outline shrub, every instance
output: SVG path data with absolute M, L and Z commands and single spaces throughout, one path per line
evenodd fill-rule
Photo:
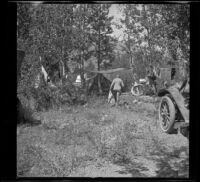
M 34 98 L 36 101 L 37 105 L 36 110 L 39 111 L 46 109 L 44 110 L 46 110 L 51 107 L 51 92 L 49 88 L 47 86 L 43 85 L 37 89 L 34 89 L 33 87 L 31 94 Z

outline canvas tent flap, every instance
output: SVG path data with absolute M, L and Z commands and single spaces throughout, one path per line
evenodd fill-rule
M 118 68 L 116 69 L 104 70 L 100 71 L 96 71 L 92 70 L 93 71 L 87 70 L 83 70 L 88 73 L 92 73 L 94 74 L 90 77 L 86 79 L 88 86 L 89 91 L 96 90 L 98 90 L 98 80 L 100 80 L 101 87 L 103 91 L 107 93 L 109 91 L 110 85 L 118 73 L 124 82 L 126 80 L 129 79 L 131 82 L 133 78 L 133 76 L 132 75 L 133 71 L 132 69 Z M 123 83 L 127 84 L 126 83 L 126 82 Z
M 110 87 L 111 81 L 109 80 L 105 77 L 104 76 L 103 74 L 96 74 L 96 75 L 87 81 L 88 89 L 88 91 L 89 93 L 99 91 L 99 82 L 101 86 L 100 86 L 103 93 L 107 93 L 108 92 Z
M 90 70 L 85 70 L 83 71 L 92 73 L 101 74 L 110 81 L 112 82 L 112 81 L 116 76 L 117 74 L 121 75 L 121 73 L 126 72 L 131 72 L 132 74 L 132 69 L 120 68 L 115 68 L 117 69 L 104 70 L 100 71 Z
M 105 77 L 112 82 L 112 81 L 115 77 L 116 79 L 117 73 L 124 82 L 127 78 L 128 76 L 130 80 L 131 78 L 132 80 L 132 76 L 133 70 L 131 69 L 122 69 L 124 70 L 120 69 L 122 70 L 116 70 L 112 72 L 107 72 L 103 73 L 104 77 Z
M 119 71 L 128 70 L 125 68 L 117 68 L 115 69 L 103 70 L 99 71 L 95 70 L 84 70 L 85 72 L 89 72 L 98 73 L 105 74 L 114 73 Z

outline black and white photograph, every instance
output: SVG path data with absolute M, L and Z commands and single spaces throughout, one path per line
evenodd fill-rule
M 18 178 L 31 177 L 83 177 L 95 178 L 100 177 L 107 178 L 111 177 L 118 178 L 189 178 L 189 134 L 190 68 L 190 3 L 161 4 L 99 3 L 47 3 L 39 2 L 16 2 L 17 10 L 16 20 L 17 62 L 17 115 L 16 142 L 16 174 Z

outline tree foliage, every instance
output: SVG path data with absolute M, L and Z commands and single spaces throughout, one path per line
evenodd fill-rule
M 189 57 L 190 49 L 189 44 L 190 36 L 189 5 L 185 4 L 126 4 L 120 5 L 123 16 L 119 25 L 115 26 L 119 28 L 124 26 L 124 37 L 121 43 L 123 44 L 122 53 L 117 54 L 116 47 L 117 41 L 112 34 L 113 17 L 108 15 L 112 4 L 40 4 L 36 6 L 29 4 L 18 3 L 17 8 L 17 35 L 18 49 L 24 50 L 29 56 L 25 56 L 25 61 L 23 68 L 23 78 L 27 77 L 29 81 L 29 75 L 36 75 L 40 64 L 39 57 L 41 55 L 44 65 L 54 65 L 58 63 L 58 68 L 62 76 L 75 68 L 79 70 L 83 79 L 83 68 L 92 60 L 93 63 L 97 62 L 97 69 L 108 69 L 113 62 L 113 67 L 132 67 L 140 76 L 144 77 L 147 67 L 151 64 L 155 66 L 161 66 L 166 65 L 169 61 L 178 65 L 182 64 L 183 60 L 189 61 Z
M 108 17 L 109 9 L 111 5 L 109 4 L 93 4 L 89 5 L 90 16 L 89 21 L 91 27 L 90 34 L 90 40 L 92 41 L 96 51 L 95 52 L 95 57 L 97 58 L 98 62 L 98 70 L 100 70 L 101 62 L 103 66 L 107 66 L 105 65 L 108 64 L 112 61 L 114 56 L 113 57 L 114 39 L 110 35 L 113 31 L 111 26 L 111 22 L 113 18 L 114 17 Z M 108 62 L 106 61 L 107 59 L 108 61 Z
M 125 5 L 121 5 L 121 9 L 125 18 L 121 18 L 121 23 L 125 28 L 124 44 L 123 49 L 129 57 L 130 63 L 136 72 L 140 72 L 141 68 L 150 65 L 157 66 L 157 65 L 161 66 L 165 65 L 169 62 L 178 65 L 182 64 L 184 60 L 189 61 L 189 53 L 190 49 L 189 45 L 190 31 L 189 27 L 190 23 L 189 18 L 189 5 L 185 4 L 179 4 L 175 5 L 169 4 L 164 5 L 158 4 L 129 4 Z M 120 28 L 123 26 L 117 26 Z
M 39 55 L 50 54 L 54 54 L 56 58 L 64 63 L 67 68 L 67 61 L 76 62 L 78 65 L 83 63 L 88 60 L 91 56 L 95 56 L 98 60 L 99 65 L 106 59 L 110 60 L 113 58 L 112 47 L 113 49 L 112 43 L 113 39 L 110 35 L 112 32 L 111 23 L 112 17 L 108 17 L 109 9 L 111 5 L 107 4 L 43 4 L 36 7 L 29 5 L 20 3 L 18 6 L 18 39 L 19 43 L 18 47 L 20 47 L 29 36 L 29 41 L 32 52 Z M 19 40 L 22 36 L 23 40 Z
M 42 63 L 50 76 L 55 75 L 51 72 L 53 65 L 59 64 L 58 68 L 62 78 L 67 72 L 75 70 L 73 69 L 78 67 L 83 79 L 83 70 L 85 63 L 93 57 L 98 60 L 98 68 L 108 66 L 114 57 L 113 54 L 113 39 L 110 35 L 112 32 L 111 23 L 112 17 L 108 17 L 110 5 L 106 4 L 40 4 L 36 6 L 29 4 L 18 3 L 17 12 L 17 35 L 18 49 L 21 49 L 25 51 L 27 55 L 24 60 L 22 71 L 23 77 L 21 83 L 32 83 L 37 74 Z M 40 61 L 39 56 L 43 59 Z M 28 85 L 33 86 L 33 84 Z M 25 85 L 27 84 L 20 84 Z

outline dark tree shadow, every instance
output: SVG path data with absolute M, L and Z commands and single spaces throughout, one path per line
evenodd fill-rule
M 117 172 L 120 174 L 131 174 L 133 178 L 134 177 L 149 177 L 147 176 L 141 172 L 144 171 L 148 171 L 149 169 L 145 167 L 140 163 L 134 162 L 127 158 L 116 162 L 113 163 L 116 164 L 120 166 L 124 167 L 124 170 L 116 171 Z
M 151 153 L 153 159 L 156 155 L 156 158 L 154 159 L 157 165 L 158 170 L 156 171 L 157 175 L 157 177 L 167 177 L 188 178 L 189 176 L 189 157 L 188 148 L 185 146 L 183 146 L 179 148 L 177 148 L 170 152 L 162 145 L 158 141 L 154 139 L 154 144 L 156 147 L 156 151 L 152 152 Z M 180 155 L 185 155 L 183 156 Z

